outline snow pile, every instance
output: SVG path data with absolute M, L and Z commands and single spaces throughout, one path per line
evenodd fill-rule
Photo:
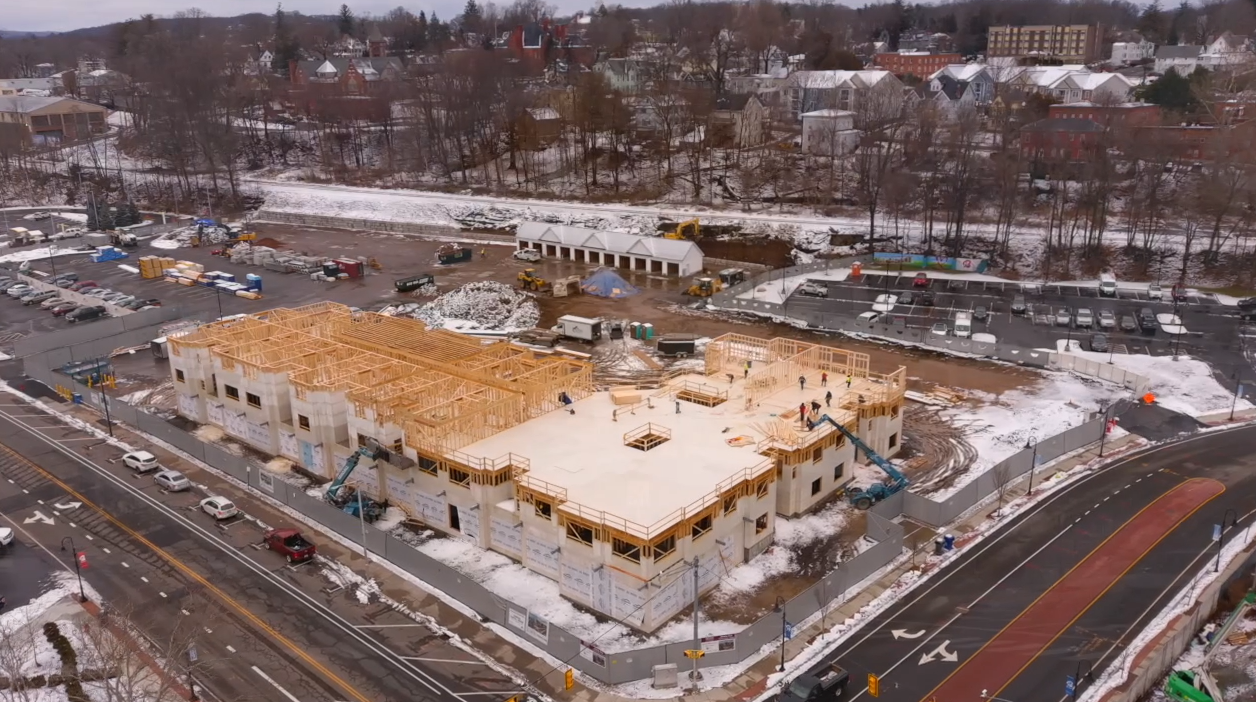
M 264 469 L 271 473 L 282 474 L 290 473 L 294 465 L 293 461 L 283 457 L 274 457 L 262 466 Z
M 1229 410 L 1233 404 L 1238 412 L 1251 409 L 1255 406 L 1246 399 L 1239 399 L 1236 404 L 1234 393 L 1221 385 L 1216 379 L 1210 366 L 1206 362 L 1186 356 L 1154 356 L 1140 354 L 1112 354 L 1083 351 L 1075 346 L 1066 351 L 1071 355 L 1106 364 L 1110 358 L 1113 365 L 1149 379 L 1149 389 L 1156 397 L 1156 403 L 1167 409 L 1194 417 Z M 1065 352 L 1062 341 L 1058 343 L 1058 351 Z
M 805 282 L 810 280 L 823 281 L 845 281 L 850 273 L 850 268 L 835 268 L 830 270 L 818 271 L 782 278 L 772 279 L 757 286 L 739 295 L 738 299 L 782 304 L 800 286 Z
M 414 312 L 412 316 L 435 328 L 447 328 L 457 330 L 492 330 L 511 331 L 534 328 L 539 320 L 540 312 L 533 296 L 503 283 L 493 281 L 472 282 L 443 295 Z
M 814 543 L 835 536 L 846 525 L 850 509 L 843 501 L 834 501 L 821 511 L 794 519 L 776 518 L 774 543 L 764 552 L 749 562 L 740 564 L 731 569 L 715 591 L 714 597 L 721 600 L 739 597 L 756 590 L 773 577 L 798 570 L 801 549 Z
M 224 438 L 225 434 L 221 429 L 212 425 L 206 424 L 200 426 L 192 432 L 193 436 L 202 441 L 208 443 L 216 443 L 220 441 Z
M 64 248 L 55 246 L 37 248 L 23 249 L 0 255 L 0 263 L 35 261 L 57 257 L 76 255 L 84 255 L 90 252 L 75 248 Z

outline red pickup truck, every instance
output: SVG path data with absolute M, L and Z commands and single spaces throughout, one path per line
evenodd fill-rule
M 314 544 L 304 539 L 299 530 L 290 528 L 269 529 L 264 536 L 264 541 L 268 549 L 283 555 L 288 563 L 300 563 L 312 559 L 316 553 L 316 548 Z

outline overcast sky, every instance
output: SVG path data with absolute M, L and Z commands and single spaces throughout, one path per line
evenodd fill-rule
M 63 31 L 112 23 L 149 13 L 168 16 L 180 10 L 197 6 L 194 0 L 45 0 L 37 2 L 5 0 L 0 15 L 0 29 L 15 31 Z M 420 3 L 397 0 L 346 0 L 357 14 L 381 14 L 400 5 L 417 14 L 422 9 L 430 14 L 434 9 L 440 18 L 447 19 L 459 13 L 465 4 L 465 0 L 426 0 Z M 272 13 L 278 0 L 205 0 L 198 7 L 216 16 L 229 16 L 253 12 Z M 335 14 L 344 0 L 283 0 L 284 8 L 306 14 Z M 591 7 L 591 0 L 557 0 L 556 4 L 563 13 Z M 620 0 L 620 4 L 631 6 L 653 4 L 658 0 Z M 509 0 L 498 0 L 498 5 L 509 4 Z

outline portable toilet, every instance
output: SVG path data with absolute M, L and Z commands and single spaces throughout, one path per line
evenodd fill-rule
M 262 279 L 260 275 L 250 273 L 246 275 L 246 285 L 247 289 L 258 292 L 262 292 Z
M 654 337 L 654 329 L 652 323 L 645 323 L 642 325 L 643 333 L 642 339 L 646 340 L 652 340 Z
M 637 322 L 632 322 L 630 325 L 631 337 L 635 339 L 641 339 L 642 329 L 641 323 Z
M 862 263 L 858 261 L 852 263 L 851 270 L 851 275 L 854 277 L 859 277 L 862 273 Z

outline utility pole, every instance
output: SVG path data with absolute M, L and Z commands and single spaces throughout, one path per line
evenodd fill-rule
M 1236 371 L 1233 375 L 1233 379 L 1236 385 L 1231 410 L 1229 416 L 1229 421 L 1233 421 L 1235 413 L 1237 401 L 1242 390 L 1242 385 L 1240 379 L 1241 378 L 1240 371 Z
M 701 642 L 699 636 L 699 558 L 695 555 L 692 565 L 693 577 L 693 651 L 701 651 Z M 692 666 L 691 679 L 693 692 L 698 692 L 700 675 L 698 668 L 698 658 L 696 654 L 692 659 Z

